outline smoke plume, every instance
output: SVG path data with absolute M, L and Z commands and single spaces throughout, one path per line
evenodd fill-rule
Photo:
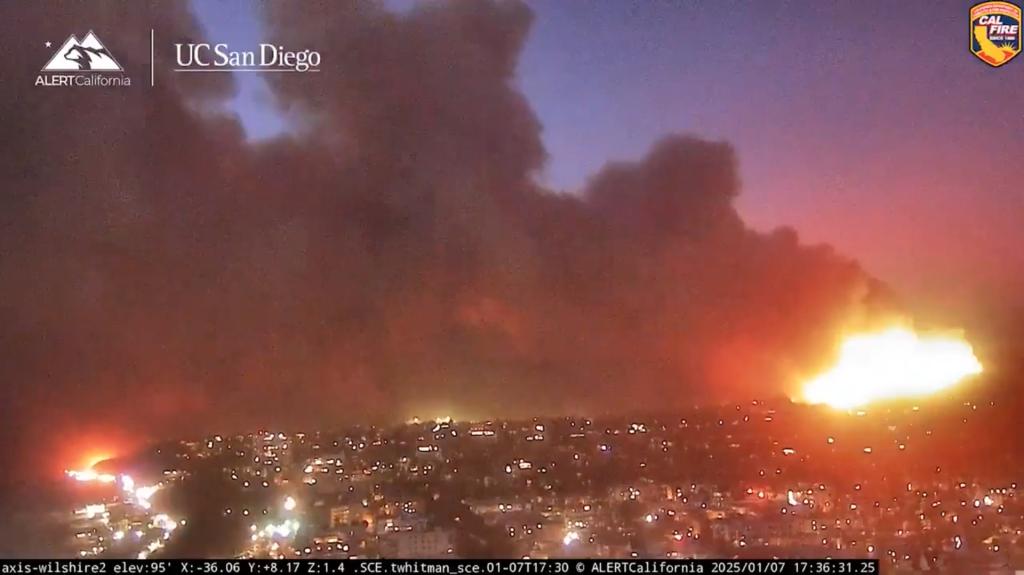
M 573 195 L 546 190 L 535 180 L 546 159 L 538 120 L 516 85 L 517 58 L 529 32 L 532 14 L 520 1 L 431 1 L 401 15 L 363 0 L 304 5 L 266 4 L 269 42 L 322 52 L 321 73 L 269 75 L 276 106 L 296 124 L 291 135 L 253 143 L 224 104 L 235 88 L 224 74 L 172 74 L 172 42 L 197 41 L 204 35 L 184 3 L 36 3 L 0 7 L 0 33 L 10 51 L 0 62 L 0 279 L 0 422 L 18 458 L 106 436 L 152 436 L 261 426 L 324 427 L 347 422 L 446 414 L 469 417 L 655 408 L 785 392 L 793 377 L 813 367 L 840 329 L 869 315 L 877 289 L 858 265 L 827 248 L 802 246 L 792 229 L 765 234 L 749 230 L 736 212 L 737 159 L 730 145 L 687 136 L 665 137 L 639 162 L 609 164 Z M 41 44 L 87 30 L 94 29 L 134 81 L 130 88 L 40 88 L 32 82 L 50 53 Z M 149 87 L 149 28 L 157 36 L 156 87 Z

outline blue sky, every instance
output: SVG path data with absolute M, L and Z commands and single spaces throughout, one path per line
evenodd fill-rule
M 676 131 L 732 142 L 738 153 L 744 189 L 737 206 L 748 223 L 761 231 L 791 224 L 807 242 L 827 242 L 855 257 L 880 277 L 926 294 L 936 282 L 955 283 L 967 271 L 994 296 L 1023 287 L 1006 285 L 999 270 L 1006 265 L 1024 266 L 1015 238 L 1024 205 L 1019 189 L 1024 151 L 1024 114 L 1010 104 L 1024 93 L 1024 60 L 993 70 L 967 51 L 968 1 L 841 2 L 789 1 L 756 2 L 659 0 L 633 1 L 527 0 L 536 17 L 520 61 L 517 80 L 541 121 L 549 160 L 539 180 L 553 189 L 574 192 L 608 161 L 638 159 L 656 139 Z M 213 40 L 253 46 L 260 41 L 261 27 L 252 3 L 236 0 L 192 0 Z M 273 111 L 265 85 L 257 74 L 239 76 L 240 90 L 234 105 L 251 137 L 263 139 L 286 128 Z M 388 6 L 405 11 L 416 0 L 388 0 Z

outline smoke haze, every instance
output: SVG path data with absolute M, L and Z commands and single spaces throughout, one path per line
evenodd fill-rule
M 5 84 L 0 106 L 0 415 L 15 458 L 38 460 L 40 449 L 61 457 L 100 439 L 122 445 L 138 437 L 260 426 L 302 426 L 447 414 L 466 417 L 657 408 L 730 398 L 775 395 L 818 364 L 841 329 L 868 321 L 879 309 L 879 286 L 853 262 L 825 246 L 807 247 L 789 229 L 757 234 L 743 223 L 733 204 L 742 187 L 730 145 L 678 135 L 656 142 L 640 162 L 607 164 L 578 195 L 556 194 L 535 182 L 545 160 L 540 124 L 516 84 L 517 58 L 531 26 L 531 12 L 520 2 L 451 1 L 425 4 L 403 15 L 391 13 L 375 2 L 331 2 L 300 13 L 288 4 L 268 4 L 266 19 L 271 42 L 322 52 L 322 73 L 270 75 L 275 102 L 296 125 L 291 135 L 252 144 L 223 104 L 234 90 L 227 74 L 172 74 L 173 42 L 198 41 L 204 34 L 184 3 L 5 3 L 0 10 L 0 32 L 11 52 L 0 64 Z M 83 22 L 96 31 L 132 78 L 130 89 L 41 89 L 31 81 L 48 56 L 40 43 L 82 33 Z M 155 88 L 148 87 L 149 28 L 159 38 Z

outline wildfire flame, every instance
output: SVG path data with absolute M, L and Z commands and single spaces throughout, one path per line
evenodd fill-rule
M 838 360 L 831 369 L 807 382 L 803 389 L 804 399 L 809 403 L 826 404 L 836 408 L 847 409 L 864 405 L 877 400 L 924 396 L 949 388 L 965 378 L 982 372 L 982 366 L 969 343 L 960 335 L 944 335 L 922 336 L 907 328 L 895 327 L 881 332 L 855 335 L 847 338 L 840 347 Z

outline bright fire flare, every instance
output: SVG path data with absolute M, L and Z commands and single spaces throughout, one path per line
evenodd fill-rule
M 84 482 L 98 481 L 104 483 L 113 483 L 117 478 L 111 474 L 101 474 L 92 469 L 88 469 L 86 470 L 69 470 L 65 472 L 69 477 L 77 481 Z
M 951 387 L 966 377 L 982 373 L 982 366 L 969 343 L 959 336 L 920 336 L 908 328 L 896 327 L 877 333 L 856 335 L 846 339 L 840 349 L 839 359 L 831 369 L 806 383 L 803 390 L 805 400 L 811 403 L 823 403 L 836 408 L 846 409 L 861 406 L 876 400 L 923 396 Z

